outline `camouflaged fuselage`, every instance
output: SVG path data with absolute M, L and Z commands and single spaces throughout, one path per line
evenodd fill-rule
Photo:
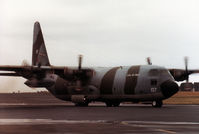
M 82 90 L 76 91 L 69 86 L 65 86 L 70 82 L 65 81 L 61 78 L 57 77 L 55 86 L 48 88 L 55 96 L 61 99 L 66 100 L 71 100 L 71 96 L 82 96 L 86 97 L 90 101 L 104 101 L 109 100 L 132 101 L 136 101 L 134 102 L 141 101 L 162 100 L 168 97 L 162 93 L 160 85 L 166 81 L 175 81 L 171 75 L 168 70 L 163 67 L 151 65 L 143 65 L 141 66 L 131 66 L 109 67 L 103 67 L 93 68 L 94 73 L 89 82 Z

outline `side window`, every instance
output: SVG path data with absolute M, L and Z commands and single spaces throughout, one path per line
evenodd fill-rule
M 156 79 L 152 79 L 151 81 L 151 85 L 154 86 L 158 85 L 157 84 L 157 80 Z
M 159 70 L 161 75 L 167 75 L 168 73 L 168 71 L 164 69 L 161 69 Z

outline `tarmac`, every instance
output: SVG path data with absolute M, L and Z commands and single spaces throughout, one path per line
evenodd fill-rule
M 71 103 L 58 100 L 51 95 L 39 94 L 0 94 L 0 133 L 9 134 L 9 133 L 30 134 L 46 134 L 44 133 L 53 134 L 97 134 L 101 133 L 106 134 L 133 134 L 131 133 L 140 134 L 150 133 L 157 134 L 198 134 L 199 130 L 199 105 L 165 105 L 161 108 L 154 108 L 150 105 L 138 104 L 123 104 L 119 107 L 107 107 L 102 103 L 92 103 L 87 107 L 76 107 Z

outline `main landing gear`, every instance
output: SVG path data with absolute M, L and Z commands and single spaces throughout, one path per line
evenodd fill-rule
M 75 103 L 75 106 L 83 107 L 87 107 L 89 103 L 87 102 L 83 102 L 81 103 Z
M 155 107 L 159 108 L 163 106 L 161 105 L 163 105 L 162 100 L 158 100 L 156 101 L 152 101 L 152 106 Z
M 120 104 L 120 102 L 105 102 L 106 106 L 109 107 L 113 107 L 111 106 L 115 107 L 118 107 Z

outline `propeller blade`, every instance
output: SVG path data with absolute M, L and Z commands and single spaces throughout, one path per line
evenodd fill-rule
M 78 64 L 78 69 L 81 70 L 82 62 L 82 57 L 84 56 L 80 55 L 78 57 L 78 62 L 79 66 Z
M 146 58 L 148 65 L 152 65 L 151 58 L 149 57 L 147 57 L 147 60 Z
M 76 81 L 76 86 L 75 90 L 77 91 L 81 91 L 82 89 L 82 82 L 79 80 Z
M 27 60 L 24 59 L 22 62 L 22 66 L 30 66 L 30 65 Z
M 185 68 L 186 82 L 189 82 L 189 77 L 188 64 L 188 57 L 186 57 L 188 56 L 184 57 Z

